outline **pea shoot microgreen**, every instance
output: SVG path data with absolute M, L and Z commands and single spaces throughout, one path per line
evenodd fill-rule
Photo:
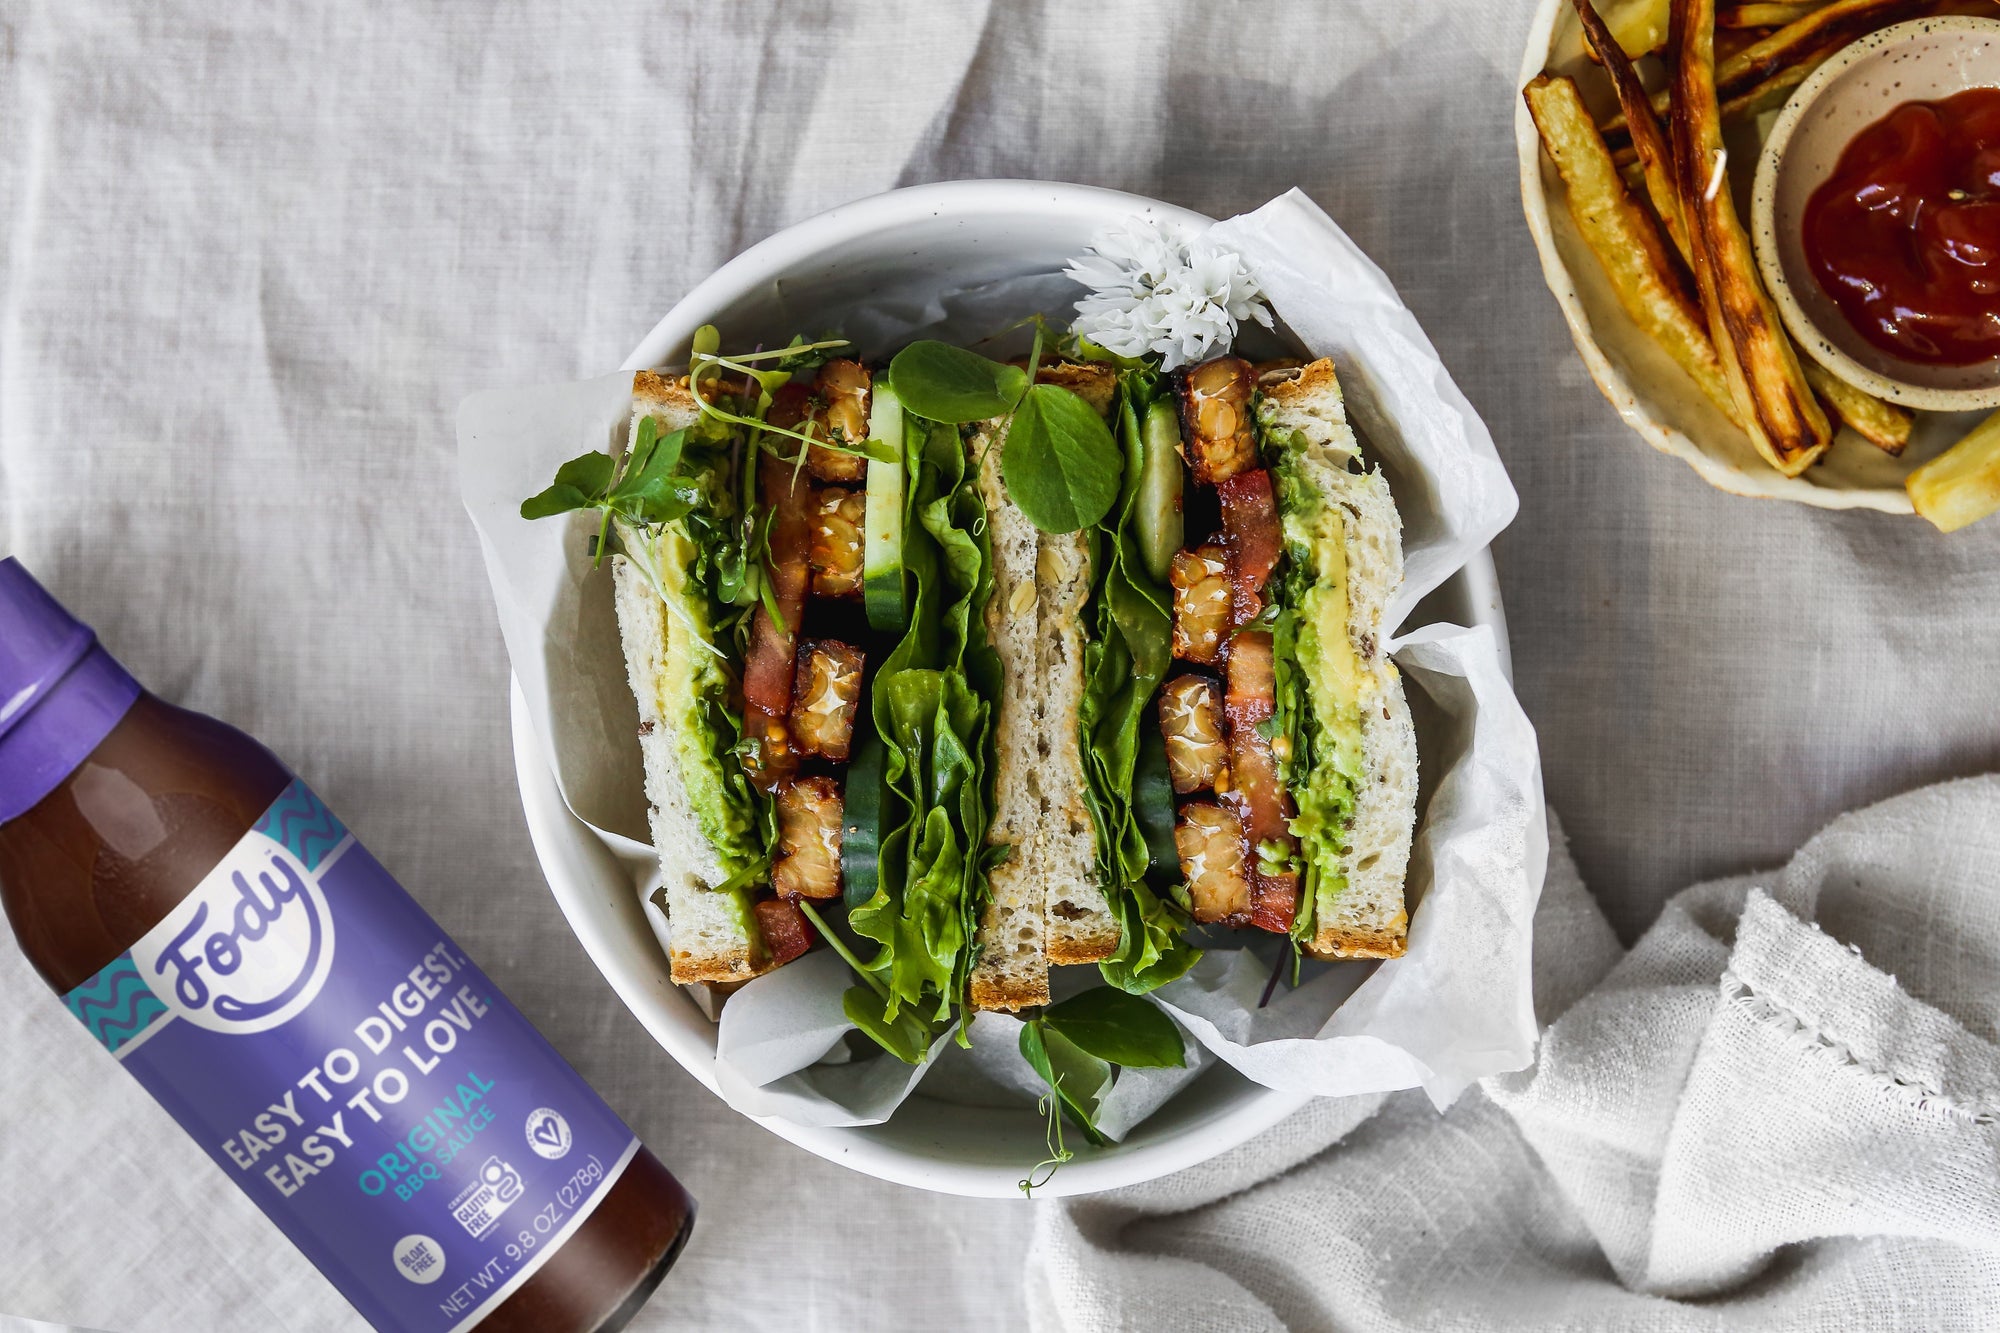
M 1049 1156 L 1018 1183 L 1025 1195 L 1046 1184 L 1056 1169 L 1074 1156 L 1063 1140 L 1062 1118 L 1066 1114 L 1081 1129 L 1088 1142 L 1101 1147 L 1106 1141 L 1095 1120 L 1119 1068 L 1185 1067 L 1185 1051 L 1181 1034 L 1171 1018 L 1147 1000 L 1110 986 L 1099 986 L 1044 1008 L 1023 1021 L 1019 1039 L 1020 1052 L 1050 1090 L 1037 1107 L 1048 1119 Z

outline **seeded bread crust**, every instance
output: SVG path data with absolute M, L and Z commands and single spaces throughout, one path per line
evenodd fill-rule
M 1036 582 L 1039 531 L 1006 499 L 1000 473 L 1002 432 L 991 422 L 975 431 L 967 441 L 968 456 L 978 465 L 977 482 L 988 519 L 995 589 L 984 613 L 988 640 L 999 656 L 1006 685 L 996 706 L 997 769 L 993 776 L 994 810 L 986 841 L 992 846 L 1011 846 L 1011 853 L 989 875 L 989 894 L 976 936 L 979 953 L 970 975 L 970 999 L 976 1008 L 1012 1010 L 1049 1002 L 1046 915 L 1047 878 L 1037 735 L 1041 725 L 1040 700 L 1032 686 L 1040 634 L 1040 608 Z
M 966 441 L 993 537 L 995 589 L 985 615 L 989 640 L 1001 658 L 1006 685 L 998 709 L 994 817 L 988 842 L 1011 845 L 1013 853 L 993 872 L 977 938 L 980 952 L 971 975 L 970 998 L 976 1008 L 1013 1010 L 1049 1002 L 1049 965 L 1100 961 L 1116 952 L 1120 933 L 1097 873 L 1094 828 L 1085 798 L 1077 720 L 1083 693 L 1083 609 L 1092 579 L 1085 536 L 1041 534 L 1008 499 L 1000 471 L 1006 432 L 1000 421 L 976 427 Z M 1116 394 L 1116 372 L 1099 365 L 1059 363 L 1040 368 L 1037 380 L 1070 388 L 1102 414 L 1109 411 Z

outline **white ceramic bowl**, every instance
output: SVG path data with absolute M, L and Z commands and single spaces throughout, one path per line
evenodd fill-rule
M 1829 178 L 1853 136 L 1905 102 L 1938 100 L 1971 88 L 2000 86 L 2000 19 L 1949 15 L 1899 23 L 1859 39 L 1822 63 L 1795 91 L 1774 123 L 1760 155 L 1753 189 L 1750 222 L 1761 271 L 1783 319 L 1801 349 L 1847 381 L 1888 400 L 1926 411 L 1970 411 L 2000 407 L 2000 359 L 1969 366 L 1932 366 L 1897 358 L 1860 336 L 1816 280 L 1807 263 L 1803 243 L 1803 216 L 1810 197 Z
M 1566 187 L 1544 154 L 1531 117 L 1518 94 L 1514 106 L 1519 174 L 1524 210 L 1549 288 L 1558 301 L 1576 347 L 1592 377 L 1627 424 L 1655 448 L 1685 462 L 1713 486 L 1744 496 L 1784 499 L 1825 508 L 1913 512 L 1903 481 L 1911 470 L 1946 447 L 1962 432 L 1963 424 L 1948 417 L 1920 417 L 1910 445 L 1900 458 L 1893 458 L 1844 429 L 1822 462 L 1795 478 L 1783 477 L 1757 454 L 1743 432 L 1728 422 L 1684 373 L 1625 314 L 1603 272 L 1569 216 Z M 1572 0 L 1542 0 L 1530 28 L 1517 88 L 1545 70 L 1574 77 L 1593 111 L 1603 116 L 1615 102 L 1604 75 L 1586 58 Z M 1731 173 L 1739 210 L 1748 203 L 1757 142 L 1749 127 L 1733 127 L 1728 138 L 1740 170 Z
M 1137 196 L 1081 186 L 1019 181 L 975 181 L 911 187 L 845 205 L 776 234 L 726 264 L 673 307 L 626 361 L 627 370 L 681 361 L 696 327 L 714 322 L 739 338 L 772 340 L 835 322 L 842 308 L 864 294 L 876 300 L 889 288 L 925 289 L 1058 271 L 1099 229 L 1143 211 L 1201 225 L 1210 218 Z M 517 774 L 533 845 L 563 914 L 604 976 L 659 1044 L 701 1082 L 715 1091 L 715 1028 L 691 997 L 669 981 L 667 962 L 614 855 L 564 804 L 517 686 L 512 701 Z M 920 1087 L 885 1125 L 859 1128 L 810 1128 L 770 1117 L 757 1123 L 824 1158 L 897 1183 L 966 1196 L 1019 1197 L 1017 1182 L 1045 1154 L 1043 1121 L 1029 1109 L 971 1108 L 926 1098 Z M 1119 1144 L 1095 1150 L 1070 1137 L 1079 1152 L 1038 1194 L 1079 1194 L 1136 1184 L 1198 1163 L 1255 1137 L 1304 1103 L 1304 1095 L 1272 1092 L 1219 1065 L 1206 1072 Z M 1411 623 L 1485 624 L 1506 644 L 1505 623 L 1490 554 L 1484 552 L 1416 608 Z

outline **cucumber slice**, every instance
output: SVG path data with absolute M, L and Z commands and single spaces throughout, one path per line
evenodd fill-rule
M 875 376 L 869 423 L 870 439 L 889 445 L 897 461 L 889 463 L 870 458 L 867 469 L 864 521 L 864 605 L 869 624 L 877 630 L 899 633 L 907 629 L 908 613 L 904 559 L 904 500 L 907 476 L 903 459 L 905 440 L 905 412 L 885 373 Z
M 1175 807 L 1169 767 L 1155 703 L 1148 704 L 1142 715 L 1132 790 L 1132 810 L 1146 843 L 1149 862 L 1146 878 L 1158 886 L 1179 882 L 1181 871 L 1174 835 Z
M 858 718 L 857 732 L 844 784 L 841 858 L 845 904 L 850 910 L 867 902 L 876 894 L 879 881 L 878 866 L 886 750 L 865 709 Z
M 1149 405 L 1143 420 L 1141 471 L 1135 516 L 1140 549 L 1147 572 L 1160 586 L 1168 583 L 1172 559 L 1184 542 L 1183 489 L 1183 464 L 1178 451 L 1180 435 L 1175 405 L 1165 396 Z

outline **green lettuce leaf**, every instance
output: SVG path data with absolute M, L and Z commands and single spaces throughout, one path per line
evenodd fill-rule
M 848 915 L 853 930 L 881 946 L 867 968 L 887 985 L 879 1020 L 864 1029 L 878 1038 L 908 1010 L 929 1023 L 948 1021 L 969 973 L 990 860 L 985 851 L 994 742 L 989 700 L 997 695 L 999 660 L 985 639 L 983 610 L 992 590 L 991 556 L 983 506 L 968 476 L 957 429 L 911 419 L 904 447 L 912 481 L 907 491 L 904 562 L 913 589 L 910 630 L 885 659 L 875 678 L 870 713 L 884 748 L 884 788 L 876 891 Z
M 1132 515 L 1139 482 L 1140 418 L 1161 387 L 1157 375 L 1147 370 L 1122 373 L 1118 424 L 1127 459 L 1119 502 L 1092 533 L 1093 591 L 1085 612 L 1093 635 L 1085 654 L 1085 694 L 1078 714 L 1088 800 L 1095 823 L 1099 874 L 1122 930 L 1119 950 L 1099 966 L 1107 982 L 1127 992 L 1143 993 L 1183 975 L 1201 955 L 1183 936 L 1186 914 L 1176 866 L 1147 880 L 1155 866 L 1159 828 L 1172 825 L 1171 791 L 1158 782 L 1138 780 L 1144 728 L 1157 732 L 1150 701 L 1171 664 L 1171 595 L 1146 574 Z

